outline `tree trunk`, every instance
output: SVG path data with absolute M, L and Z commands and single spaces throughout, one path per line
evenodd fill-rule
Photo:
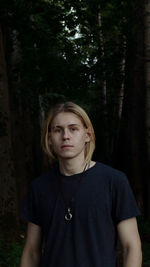
M 147 159 L 148 165 L 147 163 L 148 167 L 149 178 L 150 176 L 150 1 L 146 1 L 145 4 L 145 41 L 144 45 L 145 51 L 145 78 L 146 96 L 145 100 L 146 110 L 146 119 L 145 117 L 146 123 L 146 141 L 147 149 L 148 161 Z M 150 220 L 150 179 L 148 179 L 147 184 L 147 216 Z
M 107 89 L 105 67 L 105 61 L 104 42 L 104 38 L 102 28 L 101 5 L 98 5 L 97 21 L 98 25 L 98 41 L 99 39 L 98 46 L 98 65 L 97 63 L 98 68 L 97 87 L 99 97 L 99 101 L 100 111 L 99 109 L 100 114 L 97 114 L 97 125 L 99 125 L 99 120 L 101 115 L 101 127 L 103 127 L 103 131 L 105 132 L 105 137 L 100 134 L 101 130 L 99 127 L 95 127 L 95 129 L 97 133 L 101 140 L 97 140 L 97 148 L 101 147 L 101 152 L 103 149 L 104 153 L 104 161 L 109 161 L 109 142 L 108 123 L 108 119 L 107 100 Z
M 112 116 L 115 122 L 117 121 L 117 125 L 116 130 L 114 135 L 112 135 L 110 145 L 110 153 L 112 156 L 112 162 L 115 164 L 119 142 L 120 128 L 121 124 L 122 112 L 123 108 L 124 92 L 124 78 L 123 80 L 120 89 L 118 93 L 115 97 L 115 102 L 113 110 L 113 116 Z M 126 44 L 124 47 L 124 56 L 122 62 L 122 75 L 125 79 L 125 67 L 126 63 L 125 58 Z
M 14 163 L 16 174 L 16 180 L 18 200 L 19 207 L 23 200 L 27 190 L 29 184 L 36 174 L 34 173 L 33 146 L 34 141 L 33 136 L 33 124 L 31 118 L 31 116 L 26 98 L 24 97 L 22 92 L 17 96 L 14 86 L 11 85 L 10 92 L 11 115 L 12 114 L 11 118 L 12 136 L 12 143 L 14 159 Z M 18 63 L 22 60 L 21 55 L 21 51 L 20 44 L 18 40 L 18 33 L 14 30 L 12 34 L 11 42 L 13 47 L 12 52 L 9 56 L 10 60 L 10 66 L 9 73 L 11 84 L 13 84 L 13 78 L 14 80 L 13 74 L 16 67 Z M 18 88 L 21 81 L 19 76 L 20 74 L 19 71 L 16 75 L 16 84 Z
M 106 108 L 105 107 L 107 103 L 106 94 L 106 78 L 104 62 L 104 43 L 102 29 L 102 24 L 101 13 L 101 9 L 99 5 L 98 10 L 98 18 L 99 34 L 98 32 L 99 36 L 99 59 L 102 70 L 102 79 L 101 83 L 102 81 L 101 91 L 102 101 L 101 101 L 104 107 L 104 112 L 106 112 Z
M 146 98 L 144 83 L 144 54 L 143 35 L 144 31 L 143 12 L 143 4 L 142 0 L 138 0 L 135 5 L 132 5 L 133 11 L 132 9 L 133 14 L 132 18 L 128 27 L 132 29 L 127 38 L 126 68 L 125 86 L 125 90 L 123 106 L 122 126 L 120 134 L 119 143 L 118 164 L 117 162 L 118 167 L 126 172 L 130 180 L 133 189 L 137 199 L 139 205 L 145 214 L 147 206 L 146 195 L 147 197 L 147 180 L 149 179 L 148 174 L 147 163 L 147 156 L 145 138 L 145 96 Z M 135 24 L 137 28 L 135 30 Z
M 2 25 L 0 25 L 0 60 L 1 58 L 0 65 L 0 126 L 1 130 L 0 139 L 0 160 L 1 164 L 0 177 L 0 222 L 2 230 L 9 230 L 12 225 L 16 225 L 17 211 L 17 204 L 16 183 L 13 156 L 11 137 L 11 121 L 10 104 L 8 84 L 7 67 L 6 63 L 5 50 L 5 40 Z M 9 229 L 5 229 L 6 226 Z

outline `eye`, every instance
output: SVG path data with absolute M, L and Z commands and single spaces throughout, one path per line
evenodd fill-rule
M 54 131 L 56 133 L 60 133 L 61 131 L 61 129 L 59 128 L 55 128 Z
M 71 127 L 71 131 L 75 131 L 78 130 L 76 127 Z

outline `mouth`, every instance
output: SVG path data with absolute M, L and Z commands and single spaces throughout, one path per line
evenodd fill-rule
M 74 146 L 71 145 L 62 145 L 61 148 L 70 148 Z

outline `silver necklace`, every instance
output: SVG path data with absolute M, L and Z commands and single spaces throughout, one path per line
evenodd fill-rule
M 67 212 L 66 212 L 64 217 L 66 221 L 70 221 L 72 219 L 73 215 L 71 209 L 72 203 L 75 197 L 77 191 L 79 187 L 83 176 L 87 166 L 88 166 L 87 170 L 89 167 L 90 163 L 88 164 L 86 164 L 83 171 L 80 176 L 80 178 L 76 186 L 73 196 L 70 201 L 67 201 L 67 200 L 62 189 L 62 184 L 61 177 L 62 176 L 58 175 L 59 181 L 59 185 L 60 191 L 66 207 L 67 208 Z

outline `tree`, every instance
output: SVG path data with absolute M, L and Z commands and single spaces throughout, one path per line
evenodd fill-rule
M 140 203 L 145 202 L 148 194 L 148 153 L 147 148 L 149 144 L 149 100 L 146 107 L 146 94 L 149 98 L 148 89 L 149 85 L 142 87 L 145 83 L 144 72 L 144 46 L 143 39 L 144 31 L 143 27 L 144 21 L 143 5 L 141 0 L 127 1 L 112 0 L 106 1 L 101 0 L 85 1 L 68 1 L 64 0 L 56 1 L 49 0 L 25 1 L 2 1 L 0 13 L 5 30 L 5 42 L 3 42 L 5 48 L 5 71 L 2 76 L 6 73 L 7 81 L 8 102 L 7 114 L 9 119 L 9 142 L 13 157 L 11 162 L 14 173 L 18 203 L 21 203 L 29 182 L 42 171 L 44 161 L 40 146 L 40 133 L 43 120 L 50 107 L 57 102 L 71 100 L 80 104 L 87 110 L 94 124 L 97 138 L 97 148 L 95 154 L 95 158 L 123 170 L 128 174 Z M 145 61 L 145 68 L 149 71 L 148 61 Z M 145 59 L 149 56 L 147 46 Z M 149 37 L 148 27 L 145 36 Z M 143 167 L 146 172 L 143 180 Z M 142 127 L 139 132 L 139 122 Z M 145 213 L 147 208 L 144 203 Z M 147 80 L 149 84 L 149 74 Z
M 147 180 L 145 184 L 146 190 L 146 194 L 145 201 L 146 209 L 145 213 L 150 220 L 150 183 L 149 179 L 150 175 L 150 5 L 149 1 L 145 1 L 144 12 L 144 26 L 145 32 L 144 46 L 145 54 L 144 52 L 145 65 L 145 69 L 144 67 L 145 73 L 145 87 L 146 91 L 145 96 L 145 132 L 146 136 L 145 140 L 147 151 L 147 176 Z
M 1 168 L 0 185 L 0 223 L 1 227 L 5 227 L 6 221 L 8 227 L 11 227 L 17 223 L 16 219 L 17 207 L 17 200 L 16 181 L 14 165 L 13 158 L 13 154 L 11 138 L 11 120 L 10 103 L 10 99 L 8 81 L 7 69 L 6 58 L 5 49 L 6 51 L 5 40 L 5 29 L 0 24 L 0 56 L 1 60 L 0 67 L 0 96 L 1 94 L 0 101 L 1 105 L 0 106 L 0 129 L 1 127 L 0 142 L 1 146 L 0 153 Z
M 149 101 L 147 98 L 149 88 L 147 82 L 145 84 L 145 69 L 144 67 L 145 63 L 144 61 L 145 47 L 147 51 L 147 42 L 144 43 L 144 35 L 145 21 L 144 2 L 139 0 L 138 1 L 128 3 L 131 13 L 128 19 L 128 28 L 133 29 L 127 35 L 126 65 L 125 88 L 125 94 L 123 106 L 123 110 L 122 125 L 120 136 L 120 147 L 118 156 L 117 160 L 120 167 L 125 170 L 128 175 L 132 185 L 139 205 L 144 215 L 148 218 L 149 216 L 149 173 L 149 161 L 147 148 L 149 143 L 149 138 L 147 138 L 148 126 L 147 122 L 148 114 L 146 103 L 149 105 Z M 146 26 L 146 35 L 148 30 Z M 147 64 L 147 71 L 149 67 Z M 147 52 L 146 53 L 147 58 L 148 56 Z

